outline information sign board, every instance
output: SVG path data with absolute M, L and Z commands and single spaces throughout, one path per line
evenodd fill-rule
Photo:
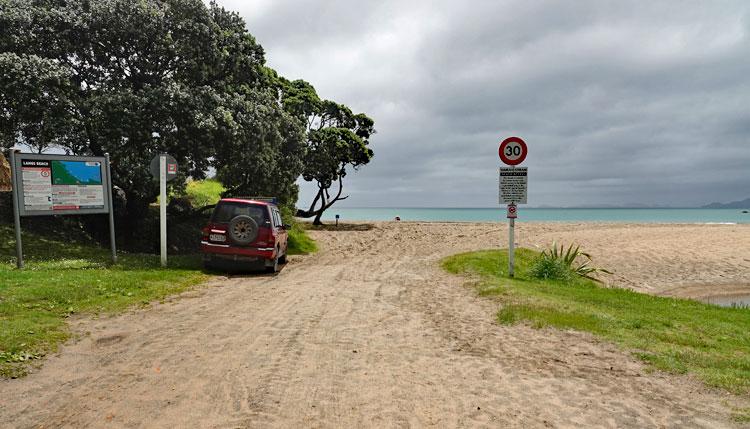
M 499 172 L 499 204 L 527 204 L 528 167 L 500 167 Z
M 109 155 L 102 157 L 88 157 L 48 154 L 25 154 L 11 148 L 10 155 L 12 172 L 13 211 L 15 230 L 16 254 L 16 265 L 21 270 L 24 266 L 20 216 L 100 214 L 108 214 L 109 222 L 111 255 L 113 264 L 117 262 Z
M 111 184 L 105 157 L 84 157 L 61 155 L 16 153 L 14 169 L 18 182 L 18 206 L 20 216 L 58 215 L 67 214 L 104 214 L 109 212 L 111 193 Z

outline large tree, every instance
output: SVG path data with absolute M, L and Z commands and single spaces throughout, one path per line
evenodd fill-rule
M 319 225 L 324 212 L 336 202 L 349 197 L 343 195 L 343 180 L 349 170 L 355 170 L 371 161 L 374 152 L 368 147 L 371 135 L 375 133 L 373 120 L 363 113 L 354 114 L 347 106 L 330 101 L 320 99 L 312 85 L 302 80 L 289 81 L 283 78 L 278 78 L 278 85 L 284 107 L 288 111 L 306 123 L 306 153 L 302 175 L 305 181 L 314 182 L 318 189 L 308 209 L 297 209 L 297 217 L 314 218 L 313 224 Z
M 99 156 L 109 152 L 113 160 L 113 182 L 126 192 L 128 219 L 141 219 L 149 203 L 154 202 L 158 189 L 148 173 L 149 159 L 159 152 L 168 152 L 178 160 L 182 174 L 201 179 L 214 160 L 227 186 L 235 188 L 248 181 L 247 177 L 228 170 L 232 162 L 223 151 L 230 149 L 234 155 L 264 152 L 272 143 L 274 156 L 242 159 L 246 162 L 263 162 L 268 176 L 277 170 L 288 168 L 295 178 L 281 177 L 287 188 L 293 187 L 301 168 L 298 136 L 305 128 L 290 116 L 257 114 L 259 109 L 273 109 L 273 99 L 263 95 L 268 84 L 263 67 L 264 55 L 262 48 L 248 32 L 241 17 L 212 3 L 207 6 L 200 0 L 85 0 L 72 2 L 64 0 L 0 0 L 0 64 L 4 72 L 0 84 L 0 140 L 5 147 L 20 141 L 38 151 L 56 145 L 74 154 Z M 288 189 L 284 192 L 290 200 L 297 195 Z M 268 122 L 255 123 L 250 118 Z M 264 193 L 278 190 L 265 188 Z

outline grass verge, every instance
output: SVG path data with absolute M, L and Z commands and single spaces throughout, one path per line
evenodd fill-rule
M 160 268 L 158 256 L 137 254 L 119 254 L 119 264 L 109 265 L 109 251 L 87 243 L 53 239 L 27 233 L 23 235 L 26 267 L 23 271 L 15 268 L 15 245 L 12 226 L 0 224 L 0 377 L 16 377 L 24 375 L 35 361 L 53 350 L 70 335 L 65 319 L 77 313 L 111 313 L 138 304 L 145 304 L 185 290 L 207 278 L 200 270 L 200 256 L 171 256 L 169 268 Z
M 317 246 L 315 242 L 307 233 L 299 223 L 295 222 L 289 231 L 288 242 L 288 252 L 290 255 L 307 254 L 313 253 L 317 251 Z
M 530 264 L 540 254 L 527 249 L 518 249 L 516 256 L 516 279 L 507 278 L 507 251 L 483 251 L 454 255 L 442 261 L 443 268 L 452 273 L 478 276 L 480 280 L 477 287 L 481 295 L 497 296 L 503 305 L 497 314 L 498 321 L 505 324 L 528 323 L 535 327 L 552 327 L 590 332 L 631 350 L 634 355 L 658 369 L 674 373 L 692 373 L 709 385 L 726 389 L 734 393 L 746 395 L 750 392 L 750 312 L 746 309 L 722 308 L 693 301 L 658 297 L 616 288 L 603 288 L 592 281 L 576 276 L 571 281 L 537 280 L 529 275 Z

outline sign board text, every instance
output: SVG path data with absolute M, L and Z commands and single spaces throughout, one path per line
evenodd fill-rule
M 527 204 L 528 167 L 500 167 L 499 172 L 499 204 Z

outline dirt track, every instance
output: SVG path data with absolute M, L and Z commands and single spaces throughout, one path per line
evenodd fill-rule
M 11 427 L 380 427 L 404 426 L 469 427 L 566 427 L 573 426 L 650 427 L 731 427 L 725 400 L 735 401 L 688 378 L 653 374 L 623 352 L 580 333 L 498 326 L 493 321 L 498 305 L 461 286 L 464 280 L 441 272 L 436 263 L 442 257 L 460 251 L 491 247 L 501 241 L 501 226 L 484 224 L 414 224 L 378 225 L 374 230 L 357 232 L 314 232 L 323 249 L 315 256 L 293 260 L 280 275 L 213 280 L 209 286 L 151 308 L 100 320 L 81 320 L 76 327 L 84 336 L 47 360 L 40 371 L 24 379 L 0 381 L 0 425 Z M 534 239 L 541 242 L 554 236 L 540 226 Z

